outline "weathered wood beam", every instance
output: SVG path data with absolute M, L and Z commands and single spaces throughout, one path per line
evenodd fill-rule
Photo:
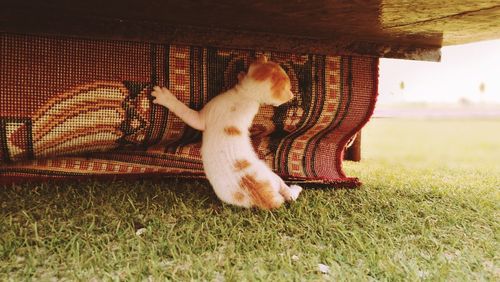
M 441 1 L 417 0 L 408 1 L 400 0 L 383 0 L 381 4 L 380 15 L 380 28 L 387 34 L 394 36 L 402 35 L 409 36 L 414 35 L 419 38 L 423 34 L 427 34 L 438 33 L 442 35 L 442 45 L 444 46 L 469 43 L 484 40 L 500 39 L 500 0 L 450 0 L 445 2 Z
M 462 7 L 462 10 L 457 10 L 458 7 L 448 8 L 453 10 L 443 14 L 434 15 L 434 17 L 430 14 L 425 17 L 418 19 L 414 18 L 405 20 L 392 18 L 387 10 L 382 18 L 385 19 L 383 25 L 383 29 L 390 33 L 403 33 L 408 35 L 413 34 L 419 35 L 422 34 L 429 34 L 441 31 L 443 40 L 443 46 L 461 44 L 485 40 L 500 39 L 500 0 L 497 5 L 492 5 L 491 1 L 477 1 L 475 9 Z M 397 6 L 392 9 L 398 10 Z M 400 6 L 399 9 L 404 9 Z
M 42 35 L 58 35 L 85 38 L 152 42 L 164 44 L 183 44 L 248 49 L 256 49 L 300 53 L 355 55 L 433 61 L 440 61 L 440 45 L 413 44 L 405 40 L 395 41 L 387 41 L 383 38 L 371 37 L 362 37 L 355 35 L 333 33 L 329 37 L 313 35 L 307 36 L 224 28 L 172 24 L 161 22 L 104 17 L 42 13 L 37 13 L 28 9 L 24 10 L 11 9 L 7 8 L 0 11 L 0 32 Z M 433 34 L 434 41 L 439 35 Z

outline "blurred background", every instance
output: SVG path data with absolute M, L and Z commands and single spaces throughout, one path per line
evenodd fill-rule
M 451 46 L 442 48 L 442 59 L 440 63 L 389 59 L 380 59 L 380 68 L 379 96 L 374 117 L 389 117 L 438 118 L 442 117 L 481 118 L 500 118 L 500 40 L 493 40 L 463 45 Z
M 455 183 L 464 183 L 468 192 L 475 182 L 479 186 L 489 187 L 494 191 L 498 191 L 500 180 L 500 39 L 442 48 L 442 61 L 438 63 L 404 60 L 380 59 L 379 94 L 373 117 L 362 130 L 361 147 L 361 162 L 359 166 L 347 164 L 346 168 L 349 174 L 363 176 L 364 171 L 381 172 L 376 177 L 387 180 L 389 174 L 405 178 L 414 173 L 414 180 L 420 181 L 426 177 L 435 177 L 430 183 L 434 183 L 436 179 L 444 180 L 455 179 Z M 450 191 L 457 189 L 458 185 L 453 184 Z M 480 181 L 488 181 L 491 185 L 486 185 Z M 496 198 L 500 199 L 500 192 Z

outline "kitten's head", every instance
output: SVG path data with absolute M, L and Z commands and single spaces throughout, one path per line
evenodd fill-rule
M 259 93 L 261 96 L 259 100 L 263 103 L 278 106 L 289 101 L 293 98 L 293 94 L 291 91 L 291 85 L 289 77 L 280 65 L 276 63 L 268 61 L 266 57 L 262 56 L 250 65 L 247 75 L 242 73 L 238 77 L 240 81 L 248 80 Z

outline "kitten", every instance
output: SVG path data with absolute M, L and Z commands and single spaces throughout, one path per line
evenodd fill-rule
M 152 95 L 156 99 L 152 102 L 166 107 L 190 126 L 203 132 L 203 136 L 201 152 L 205 173 L 216 194 L 223 202 L 247 208 L 256 207 L 267 210 L 280 207 L 284 202 L 296 200 L 302 190 L 301 186 L 293 185 L 289 186 L 262 161 L 253 150 L 249 135 L 249 129 L 256 114 L 261 104 L 267 104 L 278 106 L 292 99 L 290 79 L 284 70 L 277 64 L 273 62 L 268 62 L 266 57 L 261 57 L 251 64 L 247 74 L 242 72 L 238 76 L 238 84 L 231 89 L 217 96 L 208 103 L 198 112 L 189 108 L 181 102 L 167 88 L 155 86 Z

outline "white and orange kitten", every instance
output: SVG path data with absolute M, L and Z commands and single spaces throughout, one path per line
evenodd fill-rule
M 205 172 L 207 177 L 219 199 L 227 203 L 243 207 L 257 207 L 263 209 L 271 209 L 280 207 L 284 202 L 296 200 L 302 190 L 301 186 L 293 185 L 289 186 L 262 161 L 258 157 L 252 147 L 249 135 L 249 128 L 262 103 L 278 106 L 293 98 L 289 76 L 277 63 L 267 61 L 266 57 L 262 57 L 250 65 L 247 75 L 241 72 L 238 77 L 238 84 L 231 89 L 217 96 L 204 106 L 199 112 L 189 108 L 181 102 L 167 88 L 155 86 L 152 94 L 155 98 L 153 103 L 165 106 L 190 126 L 203 132 L 203 136 L 201 153 Z

